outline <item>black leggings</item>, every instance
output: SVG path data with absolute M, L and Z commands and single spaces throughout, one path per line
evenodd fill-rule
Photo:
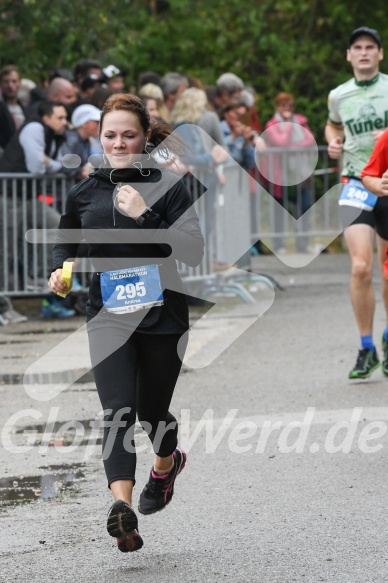
M 135 481 L 136 457 L 134 437 L 136 413 L 140 423 L 149 436 L 155 453 L 162 457 L 167 457 L 173 453 L 177 445 L 177 420 L 168 410 L 182 364 L 177 352 L 177 345 L 181 335 L 176 334 L 164 335 L 154 335 L 135 332 L 128 338 L 129 332 L 122 327 L 108 326 L 103 328 L 89 330 L 89 346 L 94 376 L 98 393 L 104 412 L 103 462 L 109 485 L 116 480 L 129 479 Z

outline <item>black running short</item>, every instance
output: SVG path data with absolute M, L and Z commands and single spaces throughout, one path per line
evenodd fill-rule
M 339 215 L 341 223 L 343 227 L 356 224 L 366 224 L 372 227 L 381 238 L 388 241 L 388 197 L 379 197 L 373 210 L 369 211 L 365 210 L 354 209 L 353 207 L 343 205 L 339 205 Z M 354 219 L 351 217 L 358 215 Z

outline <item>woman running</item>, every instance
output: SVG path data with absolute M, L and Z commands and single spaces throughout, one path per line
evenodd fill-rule
M 177 420 L 168 410 L 182 364 L 187 335 L 181 338 L 189 328 L 187 299 L 177 269 L 176 260 L 195 266 L 201 261 L 203 254 L 203 239 L 189 193 L 181 179 L 167 169 L 160 169 L 148 152 L 149 144 L 156 147 L 168 137 L 171 129 L 164 124 L 152 125 L 146 108 L 138 97 L 127 94 L 114 94 L 106 102 L 102 110 L 99 133 L 104 152 L 104 165 L 70 190 L 53 249 L 53 269 L 48 286 L 55 292 L 66 292 L 67 286 L 62 277 L 62 262 L 74 260 L 79 242 L 85 238 L 94 270 L 87 307 L 87 323 L 90 353 L 97 390 L 104 412 L 103 460 L 109 488 L 115 501 L 109 510 L 107 528 L 110 535 L 116 538 L 120 552 L 133 552 L 144 546 L 138 530 L 138 519 L 132 507 L 132 493 L 135 482 L 136 454 L 134 440 L 136 416 L 152 442 L 155 458 L 148 481 L 140 495 L 138 509 L 141 514 L 151 514 L 164 508 L 173 496 L 175 479 L 185 466 L 186 455 L 177 443 Z

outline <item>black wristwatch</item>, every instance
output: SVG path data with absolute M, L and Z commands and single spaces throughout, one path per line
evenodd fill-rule
M 153 212 L 153 210 L 149 207 L 147 207 L 145 211 L 140 215 L 136 221 L 136 223 L 138 226 L 142 226 L 144 222 Z

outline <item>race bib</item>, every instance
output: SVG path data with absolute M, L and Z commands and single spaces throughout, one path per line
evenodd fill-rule
M 339 202 L 339 205 L 351 206 L 365 210 L 372 211 L 376 204 L 378 197 L 370 192 L 365 188 L 360 180 L 352 178 L 343 187 Z
M 155 306 L 163 305 L 164 301 L 160 278 L 159 270 L 157 265 L 147 265 L 127 269 L 105 272 L 101 273 L 100 278 L 101 291 L 104 308 L 109 312 L 120 314 L 130 313 Z

